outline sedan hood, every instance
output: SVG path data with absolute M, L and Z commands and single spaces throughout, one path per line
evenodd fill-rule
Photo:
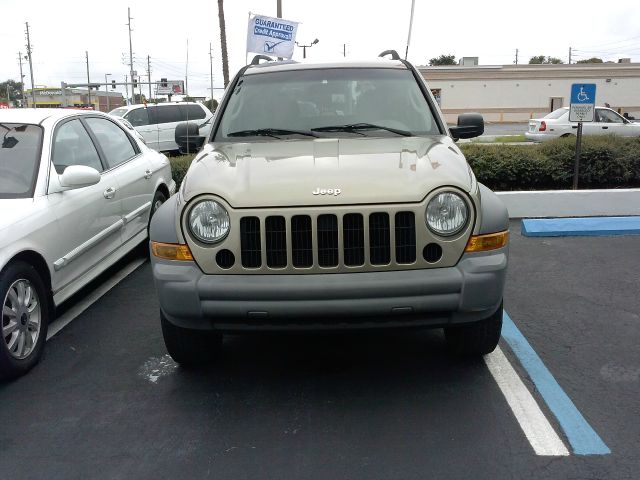
M 475 180 L 463 155 L 448 136 L 430 137 L 291 140 L 253 143 L 221 143 L 207 145 L 194 160 L 184 181 L 182 193 L 186 201 L 198 195 L 209 193 L 220 196 L 235 208 L 325 205 L 345 205 L 375 203 L 403 203 L 420 202 L 432 189 L 445 185 L 451 185 L 470 192 Z

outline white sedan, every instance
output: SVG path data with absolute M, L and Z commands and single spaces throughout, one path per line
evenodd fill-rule
M 165 156 L 150 149 L 109 116 L 98 112 L 56 109 L 0 109 L 0 283 L 0 300 L 2 304 L 0 352 L 0 377 L 14 377 L 25 373 L 38 362 L 43 350 L 49 323 L 57 306 L 147 238 L 151 214 L 176 190 L 169 163 Z
M 577 122 L 569 122 L 569 107 L 563 107 L 552 112 L 540 119 L 533 119 L 529 121 L 529 128 L 525 135 L 528 140 L 535 141 L 545 141 L 560 137 L 564 137 L 576 135 L 578 126 Z M 640 137 L 640 123 L 631 122 L 620 115 L 612 109 L 604 107 L 595 107 L 594 122 L 583 122 L 583 135 L 606 135 L 631 136 Z

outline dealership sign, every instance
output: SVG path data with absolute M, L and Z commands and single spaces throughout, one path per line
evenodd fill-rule
M 184 93 L 184 81 L 180 80 L 175 81 L 168 81 L 160 83 L 157 86 L 156 94 L 161 95 L 173 95 L 175 94 L 180 95 Z
M 288 59 L 292 58 L 294 49 L 296 35 L 298 26 L 298 22 L 291 21 L 258 15 L 249 17 L 247 37 L 247 52 L 263 54 L 280 57 Z

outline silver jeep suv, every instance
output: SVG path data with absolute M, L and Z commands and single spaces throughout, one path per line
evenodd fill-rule
M 502 301 L 508 254 L 508 213 L 500 200 L 475 177 L 455 141 L 483 134 L 483 118 L 476 114 L 461 114 L 456 127 L 448 127 L 425 81 L 412 65 L 390 52 L 393 58 L 364 62 L 313 64 L 290 62 L 254 62 L 240 70 L 224 94 L 207 143 L 193 161 L 177 194 L 166 202 L 154 216 L 150 229 L 152 269 L 161 309 L 161 322 L 167 350 L 178 363 L 196 364 L 211 360 L 221 346 L 222 333 L 255 330 L 310 330 L 398 327 L 444 327 L 448 346 L 462 354 L 478 355 L 493 351 L 499 339 L 502 321 Z

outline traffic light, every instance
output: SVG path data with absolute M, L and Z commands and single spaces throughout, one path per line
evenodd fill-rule
M 161 87 L 167 87 L 168 85 L 168 83 L 167 78 L 161 78 Z
M 135 76 L 133 79 L 133 88 L 136 88 L 137 86 L 137 79 Z
M 111 86 L 114 91 L 116 88 L 116 81 L 114 80 L 111 81 Z

